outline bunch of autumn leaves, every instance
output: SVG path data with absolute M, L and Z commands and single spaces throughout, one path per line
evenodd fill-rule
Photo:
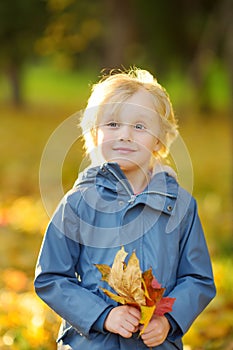
M 102 275 L 102 280 L 107 282 L 109 285 L 117 294 L 115 294 L 108 290 L 103 288 L 104 293 L 112 299 L 121 304 L 127 304 L 139 308 L 141 312 L 141 316 L 140 323 L 143 327 L 139 335 L 143 334 L 144 331 L 154 314 L 160 316 L 164 315 L 167 312 L 172 311 L 172 308 L 175 298 L 163 297 L 165 290 L 152 274 L 152 268 L 142 273 L 140 269 L 140 264 L 135 252 L 133 252 L 128 261 L 128 264 L 125 263 L 125 259 L 128 254 L 123 247 L 116 254 L 112 267 L 104 264 L 96 264 L 95 266 L 98 268 Z

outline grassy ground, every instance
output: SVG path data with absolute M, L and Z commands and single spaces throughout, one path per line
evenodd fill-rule
M 0 350 L 48 350 L 55 349 L 55 340 L 60 320 L 34 295 L 32 283 L 35 262 L 48 219 L 41 201 L 39 183 L 39 167 L 42 153 L 47 141 L 57 126 L 78 109 L 83 107 L 88 92 L 87 81 L 91 81 L 91 76 L 84 81 L 84 76 L 62 77 L 60 83 L 68 85 L 66 89 L 50 78 L 51 84 L 42 84 L 32 73 L 26 82 L 30 104 L 22 109 L 16 109 L 5 106 L 0 107 L 1 126 L 0 131 L 0 184 L 1 188 L 0 199 Z M 232 322 L 233 316 L 233 302 L 232 293 L 233 285 L 232 268 L 232 214 L 231 181 L 232 171 L 230 123 L 226 115 L 197 115 L 193 114 L 180 119 L 180 130 L 190 154 L 194 171 L 194 183 L 193 194 L 197 199 L 200 213 L 213 263 L 214 273 L 218 291 L 217 296 L 207 309 L 196 321 L 184 338 L 186 350 L 233 350 Z M 62 174 L 62 179 L 65 191 L 71 186 L 76 176 L 83 152 L 80 142 L 72 146 L 65 159 Z M 73 90 L 78 79 L 77 94 Z M 57 75 L 50 71 L 47 75 Z M 52 96 L 52 104 L 49 100 L 48 96 Z

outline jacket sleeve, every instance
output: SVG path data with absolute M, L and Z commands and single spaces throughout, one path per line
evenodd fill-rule
M 42 300 L 46 303 L 59 315 L 75 328 L 79 332 L 90 338 L 91 334 L 90 331 L 93 324 L 98 325 L 96 322 L 109 306 L 100 296 L 80 286 L 76 273 L 76 268 L 79 258 L 81 244 L 78 243 L 78 217 L 65 199 L 59 206 L 48 227 L 43 241 L 37 263 L 34 283 L 36 292 Z M 102 331 L 102 324 L 99 330 Z
M 171 324 L 170 337 L 173 340 L 184 335 L 188 330 L 191 325 L 196 318 L 215 296 L 216 292 L 213 276 L 210 258 L 203 231 L 197 211 L 196 201 L 192 198 L 190 206 L 180 226 L 181 237 L 179 251 L 179 262 L 177 274 L 177 283 L 173 290 L 169 293 L 169 297 L 177 298 L 173 306 L 173 311 L 169 314 L 168 318 Z

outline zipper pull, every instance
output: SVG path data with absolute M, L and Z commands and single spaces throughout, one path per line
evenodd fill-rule
M 131 197 L 128 201 L 128 203 L 133 204 L 134 203 L 136 199 L 136 195 L 134 194 L 132 195 L 131 196 Z

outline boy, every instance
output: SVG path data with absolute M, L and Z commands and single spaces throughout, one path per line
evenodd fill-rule
M 179 186 L 171 168 L 162 164 L 168 153 L 170 145 L 177 135 L 177 125 L 170 100 L 166 92 L 148 72 L 138 69 L 134 69 L 128 72 L 118 72 L 107 77 L 94 86 L 81 122 L 86 148 L 91 160 L 91 165 L 79 177 L 72 190 L 67 193 L 59 205 L 47 229 L 38 260 L 35 281 L 36 292 L 63 320 L 58 341 L 58 349 L 77 349 L 94 350 L 101 349 L 118 350 L 155 348 L 161 350 L 182 349 L 182 337 L 194 320 L 207 305 L 215 295 L 215 289 L 209 255 L 199 218 L 196 203 L 192 196 Z M 172 311 L 162 316 L 153 316 L 141 337 L 140 313 L 137 308 L 127 305 L 119 305 L 104 294 L 100 287 L 109 288 L 95 265 L 100 264 L 112 265 L 116 252 L 123 246 L 130 256 L 134 250 L 139 258 L 142 272 L 152 267 L 154 275 L 166 290 L 165 295 L 176 299 Z

